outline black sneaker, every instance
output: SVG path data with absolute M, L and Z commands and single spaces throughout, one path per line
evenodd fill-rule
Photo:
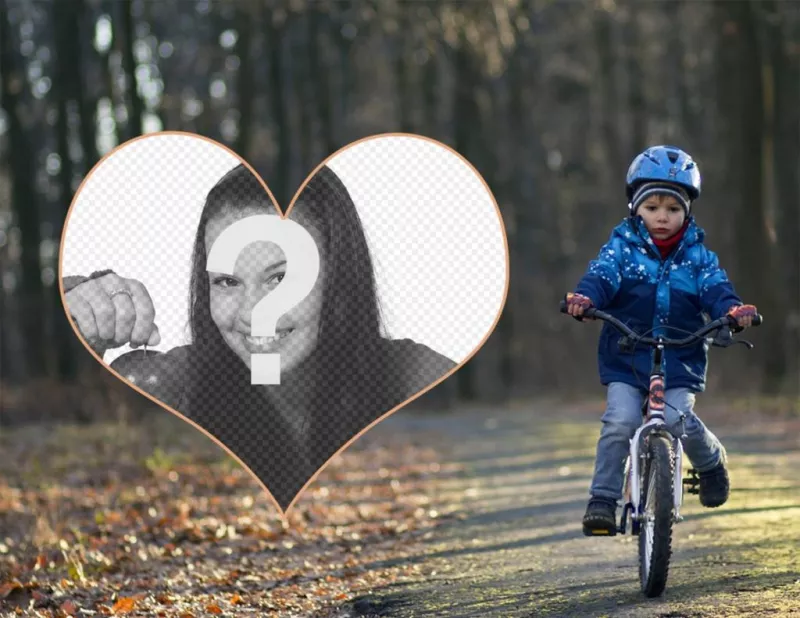
M 718 465 L 710 470 L 699 473 L 699 498 L 702 505 L 708 508 L 715 508 L 721 506 L 728 500 L 730 488 L 730 482 L 726 464 L 726 459 L 723 454 L 723 457 Z
M 585 536 L 615 536 L 617 531 L 616 514 L 616 501 L 607 498 L 593 497 L 590 500 L 583 518 L 583 531 Z

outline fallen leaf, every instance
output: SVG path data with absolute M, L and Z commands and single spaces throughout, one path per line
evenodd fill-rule
M 135 606 L 135 599 L 128 597 L 120 597 L 117 601 L 111 608 L 113 612 L 118 613 L 127 613 L 133 611 Z
M 172 598 L 169 595 L 165 594 L 159 594 L 154 598 L 160 603 L 166 605 L 172 605 L 174 602 Z
M 214 614 L 221 614 L 222 610 L 219 606 L 214 604 L 211 604 L 206 606 L 206 610 L 211 613 Z
M 122 514 L 117 511 L 110 511 L 105 514 L 105 521 L 110 524 L 114 524 L 119 523 L 122 519 Z
M 15 580 L 14 581 L 5 583 L 0 586 L 0 599 L 4 599 L 8 597 L 12 592 L 19 589 L 23 589 L 22 585 L 19 581 Z
M 234 594 L 230 600 L 230 603 L 234 605 L 243 604 L 243 600 L 241 596 L 238 594 Z
M 60 610 L 69 616 L 73 616 L 78 612 L 78 608 L 76 604 L 71 600 L 67 600 L 60 606 Z

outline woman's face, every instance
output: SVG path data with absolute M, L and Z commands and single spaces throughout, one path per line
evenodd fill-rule
M 314 239 L 320 252 L 320 272 L 313 289 L 302 301 L 278 319 L 274 337 L 251 337 L 253 307 L 281 283 L 286 270 L 285 254 L 277 244 L 267 241 L 259 241 L 250 244 L 239 253 L 233 275 L 208 271 L 211 316 L 226 343 L 250 369 L 252 354 L 265 353 L 280 354 L 281 375 L 292 370 L 310 355 L 316 344 L 321 313 L 324 276 L 323 241 L 320 233 L 315 227 L 302 222 Z M 243 211 L 223 213 L 208 221 L 205 238 L 207 256 L 214 242 L 225 229 L 236 221 L 247 216 L 269 214 L 279 216 L 273 212 L 254 208 Z

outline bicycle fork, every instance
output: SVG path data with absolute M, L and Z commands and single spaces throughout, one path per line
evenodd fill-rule
M 620 534 L 625 534 L 627 516 L 630 515 L 632 527 L 631 533 L 636 536 L 639 531 L 639 526 L 644 514 L 643 510 L 644 505 L 640 504 L 641 490 L 640 482 L 641 464 L 643 458 L 640 451 L 641 436 L 644 431 L 648 429 L 648 434 L 663 428 L 663 421 L 657 418 L 641 426 L 631 441 L 627 468 L 626 472 L 628 480 L 624 497 L 624 505 L 620 523 L 618 530 Z M 673 449 L 673 521 L 678 522 L 682 521 L 683 517 L 680 513 L 682 505 L 684 480 L 682 475 L 683 447 L 680 440 L 670 436 Z

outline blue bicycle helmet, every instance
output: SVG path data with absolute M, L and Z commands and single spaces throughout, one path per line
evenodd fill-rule
M 658 145 L 647 149 L 635 158 L 628 169 L 626 181 L 626 195 L 630 203 L 636 190 L 642 183 L 659 182 L 674 184 L 682 188 L 693 202 L 701 195 L 701 178 L 698 167 L 689 154 L 674 146 Z

